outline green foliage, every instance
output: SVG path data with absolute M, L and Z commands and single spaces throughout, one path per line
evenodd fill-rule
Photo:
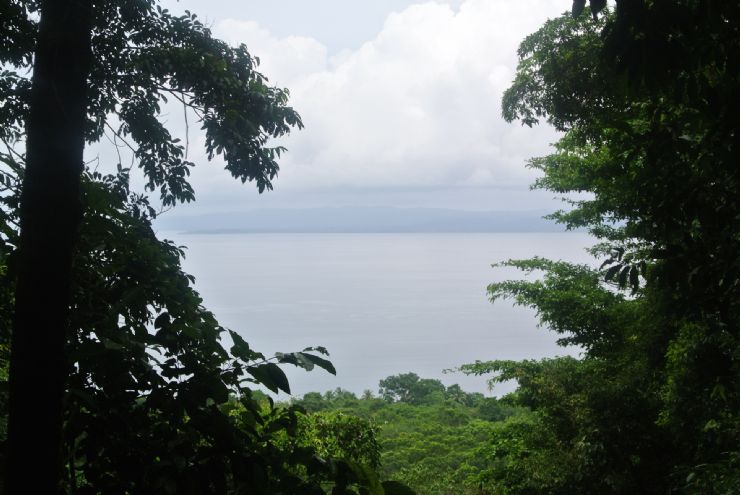
M 389 377 L 380 381 L 380 395 L 385 399 L 389 401 L 396 401 L 414 404 L 418 404 L 428 402 L 435 401 L 436 396 L 443 396 L 445 392 L 445 387 L 440 381 L 431 379 L 421 379 L 414 373 L 407 373 Z
M 657 396 L 646 381 L 640 363 L 614 363 L 610 360 L 594 359 L 555 358 L 550 360 L 517 362 L 499 361 L 463 366 L 464 371 L 477 374 L 495 373 L 495 381 L 516 380 L 520 387 L 508 400 L 531 409 L 534 413 L 524 428 L 519 423 L 503 428 L 488 453 L 494 466 L 506 466 L 505 471 L 495 469 L 484 475 L 493 493 L 522 493 L 522 480 L 526 480 L 532 491 L 537 482 L 536 493 L 665 493 L 661 480 L 666 478 L 665 454 L 658 448 L 670 441 L 668 432 L 654 428 L 658 413 Z
M 585 227 L 602 242 L 591 251 L 607 259 L 598 270 L 538 258 L 503 262 L 539 277 L 489 285 L 490 299 L 512 298 L 515 303 L 534 308 L 543 324 L 561 335 L 561 344 L 578 344 L 583 350 L 582 359 L 564 358 L 540 361 L 475 363 L 462 368 L 472 374 L 494 373 L 494 381 L 516 379 L 520 387 L 508 400 L 533 410 L 523 429 L 513 420 L 500 431 L 487 454 L 494 467 L 486 473 L 486 489 L 493 493 L 733 493 L 740 484 L 737 463 L 740 440 L 740 373 L 738 304 L 740 300 L 740 216 L 738 209 L 737 89 L 740 8 L 736 2 L 618 2 L 615 12 L 604 10 L 604 2 L 591 2 L 592 12 L 603 11 L 600 16 L 582 16 L 586 1 L 577 1 L 572 15 L 551 20 L 521 43 L 516 79 L 503 98 L 504 117 L 531 125 L 544 118 L 564 134 L 551 155 L 531 160 L 530 165 L 544 173 L 534 186 L 564 194 L 571 208 L 551 216 L 569 228 Z
M 232 354 L 226 352 L 219 340 L 225 331 L 202 305 L 202 300 L 192 288 L 192 278 L 181 271 L 182 249 L 155 237 L 150 224 L 150 207 L 145 197 L 129 193 L 127 172 L 121 169 L 116 177 L 90 173 L 84 177 L 85 214 L 74 271 L 75 285 L 71 326 L 76 330 L 68 344 L 70 365 L 65 411 L 65 484 L 69 490 L 99 493 L 123 492 L 204 493 L 238 492 L 246 487 L 268 493 L 280 490 L 313 492 L 333 476 L 330 470 L 319 470 L 310 476 L 298 476 L 296 468 L 315 462 L 315 452 L 307 449 L 277 449 L 274 437 L 278 430 L 294 436 L 298 422 L 296 409 L 274 407 L 244 385 L 252 382 L 274 390 L 289 388 L 275 361 L 310 368 L 316 363 L 326 366 L 327 361 L 311 352 L 326 352 L 322 348 L 278 355 L 268 360 L 232 332 Z M 15 231 L 11 229 L 1 245 L 7 261 L 0 275 L 12 277 Z M 4 328 L 8 328 L 9 308 L 3 309 Z M 236 403 L 241 411 L 238 417 L 230 413 Z M 12 221 L 15 209 L 3 210 Z M 4 197 L 5 205 L 15 204 L 9 195 Z
M 606 8 L 607 0 L 589 0 L 589 4 L 590 10 L 595 20 L 599 12 Z M 572 14 L 575 18 L 579 16 L 584 12 L 586 4 L 586 0 L 573 0 L 572 9 Z
M 303 445 L 315 448 L 318 455 L 325 458 L 346 459 L 359 464 L 367 466 L 374 470 L 380 468 L 380 450 L 376 437 L 378 428 L 367 420 L 339 411 L 326 411 L 299 417 L 298 437 Z
M 129 165 L 119 153 L 115 174 L 105 175 L 88 168 L 82 178 L 84 213 L 73 266 L 72 308 L 67 353 L 68 373 L 64 403 L 62 492 L 67 493 L 303 493 L 364 494 L 403 493 L 403 487 L 382 484 L 371 466 L 319 456 L 316 449 L 297 444 L 301 413 L 297 407 L 277 407 L 254 387 L 289 393 L 289 383 L 279 364 L 336 372 L 321 347 L 267 357 L 252 349 L 238 334 L 229 330 L 230 352 L 221 343 L 227 334 L 193 289 L 193 277 L 181 271 L 183 248 L 156 237 L 151 225 L 158 212 L 146 195 L 129 189 L 131 167 L 139 166 L 146 177 L 146 191 L 158 191 L 162 208 L 195 199 L 187 178 L 194 163 L 188 160 L 188 146 L 166 128 L 162 105 L 174 99 L 203 130 L 208 160 L 220 155 L 231 175 L 243 182 L 254 181 L 260 192 L 272 188 L 283 147 L 269 147 L 269 141 L 303 125 L 297 113 L 287 105 L 288 91 L 270 86 L 245 46 L 231 47 L 219 40 L 191 13 L 176 17 L 152 1 L 120 0 L 95 4 L 92 32 L 93 66 L 88 78 L 86 138 L 91 144 L 105 137 L 131 156 Z M 0 397 L 4 422 L 8 332 L 11 326 L 18 244 L 18 209 L 25 157 L 14 148 L 23 144 L 30 97 L 29 69 L 32 65 L 39 10 L 39 2 L 13 0 L 0 4 L 0 61 L 7 70 L 0 72 L 0 138 L 7 152 L 0 153 L 0 374 L 3 384 Z M 350 420 L 336 423 L 336 427 L 361 427 Z
M 604 251 L 618 250 L 614 259 L 622 265 L 649 266 L 654 259 L 662 261 L 650 273 L 688 300 L 718 306 L 730 303 L 738 281 L 736 204 L 737 190 L 734 132 L 737 106 L 734 96 L 738 75 L 731 58 L 739 43 L 731 26 L 740 15 L 737 5 L 712 2 L 671 2 L 670 6 L 652 2 L 641 7 L 626 4 L 597 22 L 586 17 L 553 19 L 522 44 L 517 78 L 504 97 L 504 116 L 510 120 L 517 118 L 530 125 L 540 115 L 567 133 L 551 156 L 533 160 L 531 165 L 545 173 L 535 185 L 559 192 L 592 192 L 592 198 L 574 201 L 574 209 L 554 216 L 570 227 L 586 227 L 610 243 Z M 711 297 L 702 289 L 706 286 L 722 288 Z
M 89 142 L 99 141 L 108 131 L 119 145 L 129 147 L 133 154 L 133 159 L 146 175 L 148 191 L 159 190 L 164 205 L 194 200 L 194 193 L 187 180 L 192 162 L 187 160 L 187 150 L 177 137 L 172 136 L 160 117 L 162 105 L 171 99 L 180 103 L 196 116 L 198 124 L 205 132 L 205 145 L 209 160 L 217 155 L 222 156 L 230 173 L 241 181 L 255 181 L 260 191 L 270 189 L 279 169 L 276 160 L 285 149 L 267 146 L 269 139 L 288 133 L 291 127 L 303 127 L 300 117 L 287 103 L 288 91 L 269 86 L 265 77 L 256 70 L 257 62 L 247 51 L 245 46 L 233 47 L 212 37 L 210 29 L 200 22 L 194 14 L 175 16 L 153 2 L 122 0 L 96 5 L 93 23 L 93 65 L 88 82 L 88 124 L 87 135 Z M 10 29 L 2 34 L 15 49 L 4 53 L 2 61 L 23 69 L 30 66 L 38 3 L 29 1 L 12 1 L 8 7 L 15 16 L 3 17 Z M 0 136 L 5 141 L 12 142 L 23 136 L 27 114 L 30 82 L 15 71 L 0 72 L 0 99 L 3 103 L 3 126 Z
M 531 414 L 522 414 L 495 425 L 490 439 L 479 447 L 477 455 L 484 460 L 487 468 L 478 475 L 481 492 L 502 495 L 529 493 L 558 493 L 565 473 L 572 460 L 564 456 L 562 452 L 557 452 L 558 444 L 556 437 L 544 427 L 537 415 Z M 558 462 L 552 462 L 556 454 Z
M 306 409 L 309 419 L 322 421 L 326 418 L 359 418 L 375 432 L 380 453 L 381 477 L 401 481 L 420 494 L 478 494 L 482 483 L 481 477 L 490 467 L 489 459 L 482 457 L 481 446 L 489 443 L 502 420 L 521 413 L 525 410 L 504 404 L 494 398 L 486 397 L 479 393 L 466 393 L 457 384 L 446 388 L 437 380 L 423 379 L 412 373 L 406 373 L 381 380 L 381 392 L 387 384 L 404 383 L 435 382 L 444 392 L 425 395 L 421 401 L 400 400 L 409 397 L 402 395 L 395 401 L 365 393 L 362 398 L 341 389 L 320 394 L 315 392 L 307 394 L 292 403 Z M 340 446 L 340 451 L 349 452 L 353 451 L 342 447 L 341 434 L 331 439 L 309 440 L 320 446 L 326 443 Z
M 334 474 L 328 468 L 306 476 L 299 476 L 297 468 L 315 462 L 312 450 L 277 448 L 274 437 L 279 430 L 294 436 L 298 424 L 297 410 L 271 407 L 244 385 L 259 384 L 273 390 L 288 389 L 287 379 L 275 362 L 299 363 L 293 354 L 282 354 L 268 360 L 232 333 L 233 351 L 230 355 L 219 343 L 223 330 L 192 288 L 192 279 L 180 270 L 181 249 L 155 238 L 147 219 L 138 213 L 147 208 L 144 199 L 134 205 L 124 203 L 122 178 L 91 175 L 86 183 L 87 212 L 76 262 L 73 327 L 77 329 L 68 351 L 74 366 L 70 371 L 65 422 L 66 455 L 69 485 L 105 493 L 120 490 L 138 492 L 154 490 L 180 493 L 233 492 L 256 487 L 263 493 L 315 491 Z M 230 414 L 231 403 L 239 403 L 241 411 L 237 418 Z M 312 353 L 295 353 L 304 358 Z
M 603 355 L 613 351 L 623 343 L 622 332 L 626 325 L 632 323 L 640 310 L 636 303 L 625 298 L 622 294 L 602 287 L 600 274 L 585 265 L 575 265 L 538 258 L 527 260 L 511 260 L 494 266 L 516 267 L 529 275 L 533 272 L 542 273 L 542 279 L 534 281 L 512 280 L 488 285 L 488 293 L 492 303 L 501 298 L 512 298 L 516 304 L 530 307 L 536 310 L 540 321 L 549 328 L 564 336 L 558 341 L 562 345 L 579 345 L 594 354 Z

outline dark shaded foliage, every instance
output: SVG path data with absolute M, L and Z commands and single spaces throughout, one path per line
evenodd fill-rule
M 70 327 L 57 360 L 63 363 L 64 386 L 59 490 L 65 493 L 371 493 L 403 493 L 402 486 L 381 483 L 372 470 L 341 459 L 322 458 L 312 449 L 284 439 L 296 437 L 299 408 L 277 407 L 254 387 L 289 393 L 289 384 L 278 363 L 335 372 L 322 347 L 264 357 L 235 332 L 229 332 L 232 348 L 225 349 L 221 340 L 226 333 L 192 287 L 194 279 L 181 270 L 182 248 L 156 238 L 151 225 L 159 210 L 145 193 L 130 190 L 130 169 L 139 166 L 147 178 L 146 191 L 158 191 L 162 208 L 195 199 L 187 179 L 191 166 L 187 146 L 169 132 L 161 115 L 168 100 L 183 106 L 205 132 L 208 159 L 221 155 L 230 174 L 243 182 L 254 181 L 260 192 L 271 189 L 283 148 L 269 146 L 268 141 L 302 125 L 299 115 L 287 105 L 288 91 L 270 86 L 244 46 L 231 47 L 214 37 L 193 13 L 175 17 L 152 1 L 95 2 L 90 21 L 91 65 L 85 78 L 86 103 L 77 109 L 85 116 L 75 175 L 83 214 L 67 234 L 74 237 L 71 282 L 58 290 L 60 299 L 68 289 L 71 300 L 69 319 L 48 329 L 64 337 L 63 327 Z M 5 379 L 10 322 L 13 317 L 15 281 L 25 261 L 19 255 L 19 200 L 26 189 L 26 156 L 17 150 L 28 134 L 29 116 L 38 111 L 32 100 L 31 81 L 26 77 L 37 45 L 37 20 L 49 18 L 49 2 L 7 0 L 0 3 L 0 61 L 10 69 L 0 73 L 0 137 L 6 150 L 0 154 L 0 356 Z M 81 157 L 82 136 L 89 144 L 107 137 L 120 151 L 115 174 L 105 175 L 83 167 Z M 19 403 L 19 408 L 43 410 L 55 398 L 42 395 Z M 31 394 L 44 388 L 31 381 L 19 384 Z M 73 59 L 81 53 L 63 49 L 54 56 Z M 38 476 L 47 479 L 57 471 L 53 465 Z M 37 203 L 47 210 L 54 205 L 42 196 Z M 58 3 L 62 11 L 71 3 Z
M 495 373 L 495 380 L 518 379 L 521 388 L 509 399 L 533 410 L 536 420 L 524 429 L 515 426 L 488 454 L 507 468 L 490 471 L 487 481 L 492 493 L 734 493 L 740 483 L 738 464 L 740 437 L 739 281 L 740 267 L 740 214 L 738 208 L 738 62 L 740 7 L 737 2 L 687 1 L 619 1 L 613 13 L 601 7 L 599 16 L 580 15 L 586 2 L 574 2 L 574 15 L 551 20 L 522 43 L 516 79 L 504 98 L 504 117 L 531 125 L 543 118 L 565 133 L 551 155 L 531 160 L 531 166 L 544 172 L 535 185 L 561 194 L 588 193 L 566 199 L 572 208 L 551 215 L 570 228 L 585 227 L 601 241 L 592 252 L 605 260 L 599 270 L 540 259 L 512 261 L 503 264 L 539 273 L 540 279 L 492 284 L 488 289 L 492 299 L 508 297 L 537 311 L 543 324 L 562 335 L 561 342 L 583 347 L 582 360 L 567 358 L 534 362 L 486 362 L 463 367 L 470 373 Z

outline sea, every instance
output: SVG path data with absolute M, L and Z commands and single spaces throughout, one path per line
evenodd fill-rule
M 239 333 L 255 349 L 267 355 L 318 346 L 326 347 L 337 370 L 336 377 L 318 368 L 310 372 L 285 365 L 293 396 L 342 388 L 359 394 L 366 390 L 377 393 L 379 380 L 394 374 L 413 372 L 421 377 L 438 379 L 447 385 L 458 383 L 467 391 L 499 396 L 514 390 L 516 383 L 499 384 L 491 390 L 487 377 L 467 376 L 453 370 L 462 364 L 495 359 L 520 360 L 579 354 L 579 348 L 558 347 L 556 334 L 540 326 L 534 309 L 514 306 L 512 301 L 489 302 L 486 288 L 492 282 L 523 277 L 517 270 L 490 266 L 508 259 L 521 259 L 537 256 L 593 265 L 599 264 L 585 250 L 595 242 L 586 233 L 400 233 L 198 234 L 166 232 L 159 235 L 187 247 L 184 269 L 196 278 L 195 287 L 222 325 Z M 280 393 L 279 400 L 290 398 Z M 227 336 L 223 344 L 231 346 Z

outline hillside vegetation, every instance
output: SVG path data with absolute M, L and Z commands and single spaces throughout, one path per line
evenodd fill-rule
M 381 381 L 379 395 L 367 391 L 359 397 L 348 391 L 339 389 L 322 394 L 314 392 L 292 402 L 308 412 L 301 422 L 305 443 L 315 446 L 324 455 L 349 459 L 378 467 L 383 478 L 401 481 L 421 495 L 434 494 L 478 494 L 499 464 L 491 455 L 491 443 L 505 442 L 508 429 L 525 427 L 531 416 L 526 409 L 509 405 L 507 401 L 464 391 L 457 385 L 446 387 L 438 380 L 419 378 L 414 372 L 389 377 Z

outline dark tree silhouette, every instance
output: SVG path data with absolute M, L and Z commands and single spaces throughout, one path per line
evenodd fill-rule
M 290 394 L 288 380 L 278 363 L 336 373 L 322 346 L 267 357 L 256 351 L 236 332 L 226 333 L 193 288 L 194 278 L 182 271 L 183 248 L 157 238 L 151 225 L 158 212 L 147 194 L 157 190 L 162 208 L 194 200 L 194 191 L 187 179 L 193 162 L 187 160 L 187 148 L 164 124 L 162 105 L 178 102 L 203 132 L 208 161 L 220 155 L 226 170 L 235 178 L 256 183 L 259 193 L 272 188 L 283 148 L 269 143 L 303 123 L 288 103 L 288 91 L 269 85 L 244 45 L 233 47 L 213 37 L 209 28 L 190 12 L 175 16 L 152 0 L 66 1 L 0 0 L 0 141 L 8 153 L 0 152 L 0 439 L 5 436 L 7 345 L 12 330 L 9 442 L 0 442 L 0 456 L 9 456 L 5 493 L 280 493 L 303 494 L 409 493 L 396 483 L 380 483 L 374 470 L 338 459 L 319 458 L 315 449 L 296 444 L 297 407 L 279 407 L 251 389 L 255 384 Z M 116 171 L 105 175 L 83 165 L 83 146 L 106 137 L 129 152 L 128 160 L 104 164 Z M 130 188 L 130 170 L 138 165 L 147 179 L 144 192 Z M 231 347 L 227 350 L 221 340 L 227 334 Z M 27 145 L 25 157 L 14 148 Z
M 82 215 L 80 200 L 80 178 L 83 168 L 84 132 L 86 116 L 86 84 L 90 66 L 91 0 L 47 0 L 42 3 L 34 65 L 27 131 L 26 166 L 20 212 L 21 226 L 18 271 L 11 353 L 9 417 L 9 468 L 6 493 L 57 493 L 59 480 L 62 402 L 67 366 L 64 354 L 68 323 L 73 251 Z M 39 407 L 37 397 L 44 397 L 43 406 Z M 33 476 L 26 475 L 32 465 Z

